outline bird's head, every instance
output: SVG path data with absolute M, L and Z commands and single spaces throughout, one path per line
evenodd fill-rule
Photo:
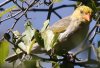
M 86 6 L 82 5 L 84 6 L 81 6 L 77 8 L 75 8 L 77 9 L 73 12 L 72 17 L 78 18 L 76 19 L 81 19 L 82 22 L 90 22 L 91 20 L 92 13 L 92 9 L 90 7 Z

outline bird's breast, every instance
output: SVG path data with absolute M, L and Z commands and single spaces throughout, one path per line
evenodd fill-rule
M 63 53 L 63 51 L 68 51 L 74 48 L 79 45 L 80 45 L 80 44 L 85 38 L 87 34 L 89 27 L 89 25 L 85 24 L 81 24 L 79 28 L 68 37 L 65 41 L 61 42 L 59 42 L 55 47 L 57 48 L 55 48 L 58 53 Z

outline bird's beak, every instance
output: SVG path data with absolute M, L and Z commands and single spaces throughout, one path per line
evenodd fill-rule
M 90 14 L 85 14 L 83 17 L 86 21 L 90 21 Z

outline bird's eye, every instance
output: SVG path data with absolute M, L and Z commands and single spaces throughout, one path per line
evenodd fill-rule
M 81 13 L 83 13 L 82 9 L 80 12 Z

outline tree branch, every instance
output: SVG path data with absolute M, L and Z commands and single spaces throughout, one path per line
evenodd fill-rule
M 5 1 L 1 3 L 0 2 L 0 7 L 1 7 L 12 1 L 13 0 L 7 0 Z
M 50 20 L 51 15 L 53 7 L 53 3 L 52 5 L 50 5 L 48 12 L 47 21 L 49 19 Z

